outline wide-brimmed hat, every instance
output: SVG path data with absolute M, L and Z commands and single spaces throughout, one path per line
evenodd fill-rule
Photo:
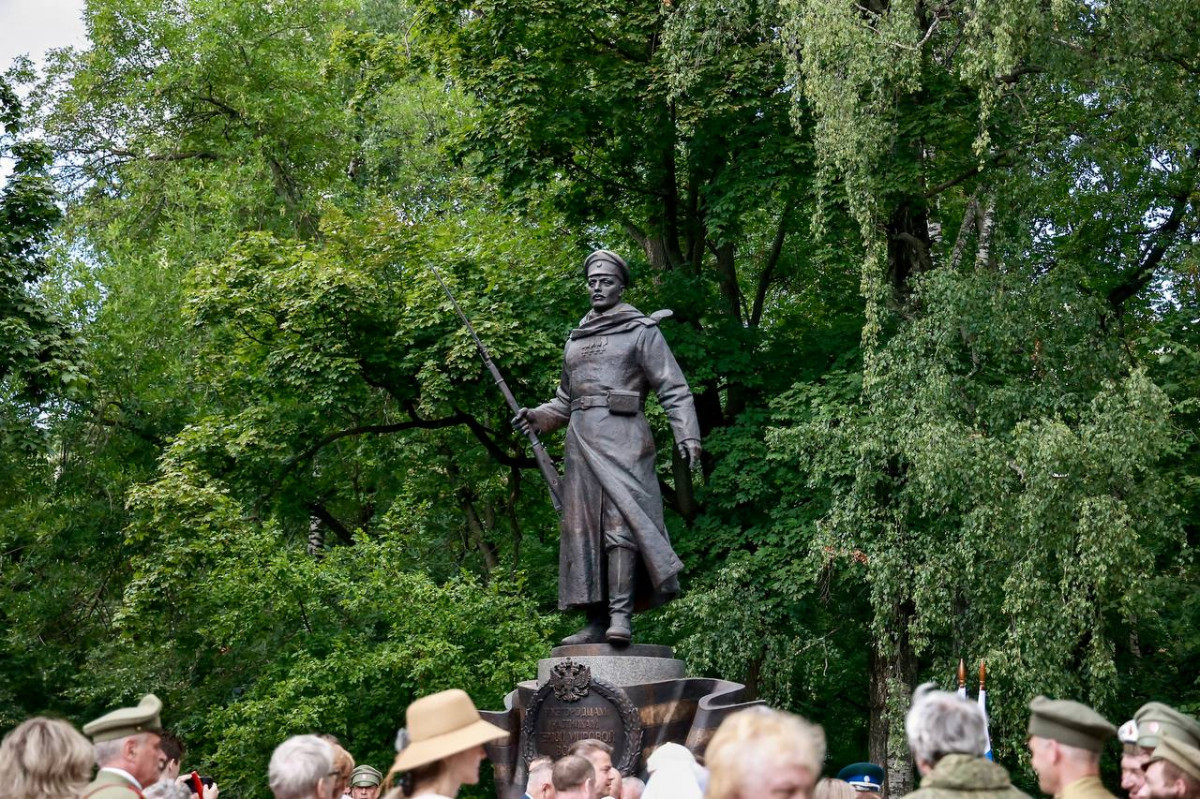
M 508 737 L 508 731 L 483 720 L 468 694 L 462 690 L 452 689 L 421 698 L 409 705 L 406 712 L 406 726 L 408 742 L 399 753 L 394 765 L 397 771 L 406 771 L 428 764 L 488 742 Z

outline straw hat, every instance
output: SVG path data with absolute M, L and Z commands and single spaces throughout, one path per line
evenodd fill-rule
M 487 742 L 509 737 L 508 731 L 483 720 L 467 693 L 458 689 L 452 689 L 421 698 L 409 705 L 406 712 L 406 723 L 409 742 L 399 753 L 393 768 L 399 771 L 408 771 L 470 749 Z

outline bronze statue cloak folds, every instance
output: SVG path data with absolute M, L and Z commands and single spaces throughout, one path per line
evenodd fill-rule
M 623 302 L 603 314 L 590 312 L 572 332 L 565 346 L 563 375 L 554 399 L 532 410 L 541 429 L 552 430 L 567 424 L 560 552 L 559 606 L 563 609 L 601 605 L 606 601 L 606 533 L 611 544 L 616 509 L 627 530 L 617 532 L 635 545 L 639 555 L 636 605 L 639 610 L 662 604 L 678 593 L 682 564 L 671 545 L 664 523 L 661 493 L 655 471 L 655 446 L 643 409 L 647 392 L 653 389 L 669 419 L 676 442 L 701 438 L 690 389 L 655 320 Z

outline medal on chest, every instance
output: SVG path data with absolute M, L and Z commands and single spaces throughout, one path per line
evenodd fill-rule
M 606 349 L 608 342 L 608 336 L 599 335 L 587 338 L 585 343 L 580 345 L 578 351 L 579 356 L 587 358 L 601 355 Z

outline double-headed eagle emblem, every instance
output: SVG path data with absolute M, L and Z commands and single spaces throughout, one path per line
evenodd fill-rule
M 566 702 L 575 702 L 587 696 L 589 692 L 592 679 L 590 668 L 583 664 L 568 659 L 552 667 L 550 681 L 554 694 L 558 700 Z

